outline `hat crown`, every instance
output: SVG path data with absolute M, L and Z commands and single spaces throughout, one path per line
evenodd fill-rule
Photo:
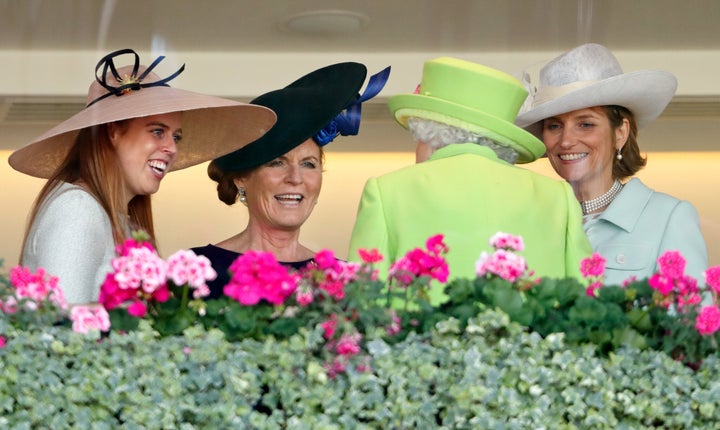
M 417 92 L 421 95 L 440 99 L 475 110 L 480 111 L 512 123 L 528 93 L 519 81 L 510 75 L 482 65 L 448 57 L 442 57 L 425 62 L 421 83 Z
M 539 82 L 541 87 L 546 86 L 557 87 L 585 81 L 599 81 L 623 74 L 621 66 L 615 56 L 604 46 L 597 44 L 584 44 L 573 49 L 552 60 L 540 70 Z

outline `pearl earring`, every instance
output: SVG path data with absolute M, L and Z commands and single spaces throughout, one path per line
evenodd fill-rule
M 618 160 L 622 160 L 623 157 L 621 153 L 621 149 L 619 149 L 621 148 L 617 149 L 617 153 L 616 158 Z
M 244 188 L 239 188 L 238 191 L 239 199 L 241 203 L 246 204 L 246 196 Z

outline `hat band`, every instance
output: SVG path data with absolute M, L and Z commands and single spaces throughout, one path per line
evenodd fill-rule
M 579 81 L 561 86 L 545 86 L 538 90 L 534 96 L 532 104 L 533 108 L 537 107 L 542 104 L 566 95 L 570 93 L 589 86 L 599 82 L 598 80 L 589 80 L 587 81 Z

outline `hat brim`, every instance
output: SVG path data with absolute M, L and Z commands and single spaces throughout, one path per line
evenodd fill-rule
M 119 97 L 111 96 L 89 106 L 11 154 L 8 161 L 14 169 L 32 176 L 43 178 L 50 177 L 66 157 L 80 130 L 87 127 L 134 118 L 177 112 L 182 112 L 183 141 L 179 144 L 177 157 L 170 170 L 177 170 L 192 166 L 232 152 L 263 136 L 276 122 L 276 114 L 268 108 L 164 86 L 157 86 L 131 92 Z
M 677 80 L 671 73 L 660 70 L 643 70 L 615 76 L 574 90 L 534 107 L 526 112 L 520 114 L 514 122 L 542 140 L 542 121 L 547 118 L 581 109 L 597 106 L 615 105 L 624 107 L 631 111 L 635 117 L 638 128 L 645 126 L 660 116 L 673 97 L 677 86 Z
M 268 107 L 278 114 L 278 122 L 269 132 L 257 140 L 239 150 L 214 160 L 215 164 L 225 171 L 242 171 L 252 169 L 283 155 L 313 137 L 341 112 L 358 99 L 359 92 L 366 78 L 367 70 L 361 63 L 345 62 L 327 66 L 309 73 L 283 88 L 266 93 L 254 99 L 250 103 Z
M 418 117 L 432 120 L 458 127 L 483 135 L 511 148 L 518 152 L 518 158 L 517 163 L 529 163 L 540 157 L 546 151 L 543 143 L 530 133 L 512 123 L 480 111 L 442 99 L 418 94 L 403 94 L 390 97 L 388 101 L 388 105 L 396 120 L 402 127 L 407 128 L 407 120 L 411 117 Z

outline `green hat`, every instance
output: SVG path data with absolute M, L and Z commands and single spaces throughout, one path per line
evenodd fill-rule
M 425 62 L 423 72 L 422 80 L 415 94 L 403 94 L 390 97 L 387 104 L 399 124 L 407 129 L 407 118 L 416 117 L 432 120 L 471 131 L 492 139 L 517 151 L 519 155 L 517 163 L 527 163 L 533 161 L 545 153 L 545 145 L 530 133 L 513 124 L 518 112 L 528 94 L 520 82 L 510 75 L 482 65 L 454 58 L 442 57 Z
M 369 95 L 375 76 L 371 79 L 366 93 L 360 96 L 359 92 L 366 78 L 367 70 L 364 65 L 352 62 L 345 62 L 324 67 L 305 75 L 284 88 L 272 91 L 258 97 L 250 103 L 271 108 L 278 115 L 277 123 L 262 137 L 237 151 L 215 159 L 214 163 L 225 171 L 240 171 L 254 168 L 270 161 L 286 153 L 311 138 L 322 147 L 331 141 L 339 134 L 346 135 L 357 134 L 360 116 L 360 103 L 376 95 L 386 81 L 374 86 L 374 93 Z M 383 71 L 385 80 L 389 72 L 389 68 Z

